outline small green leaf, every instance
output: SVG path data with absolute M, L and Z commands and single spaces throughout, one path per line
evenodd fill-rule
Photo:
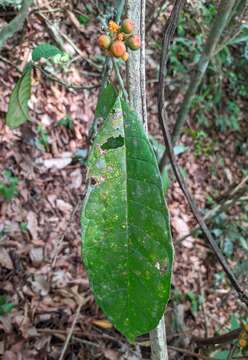
M 20 229 L 22 232 L 26 232 L 28 228 L 28 224 L 24 222 L 21 222 L 19 225 Z
M 58 121 L 57 125 L 59 126 L 63 126 L 71 130 L 72 130 L 74 125 L 73 122 L 73 121 L 70 116 L 66 115 L 65 117 Z
M 102 90 L 99 96 L 99 99 L 97 104 L 95 117 L 98 118 L 106 119 L 114 104 L 116 100 L 117 95 L 115 90 L 112 85 L 108 84 L 110 85 L 107 86 L 103 89 Z
M 63 56 L 64 52 L 60 50 L 60 49 L 53 45 L 48 43 L 43 43 L 38 45 L 33 49 L 32 54 L 32 60 L 35 62 L 39 61 L 42 58 L 49 59 L 47 58 L 53 57 L 59 54 Z
M 105 114 L 103 126 L 98 132 L 88 160 L 88 176 L 89 186 L 82 213 L 83 242 L 82 250 L 91 285 L 97 302 L 113 324 L 130 340 L 134 340 L 137 336 L 148 332 L 156 326 L 163 315 L 169 296 L 173 257 L 173 249 L 171 240 L 168 211 L 165 203 L 161 180 L 155 155 L 153 150 L 136 113 L 116 95 L 111 84 L 103 92 L 98 104 L 98 113 Z M 108 100 L 106 105 L 103 99 Z
M 13 304 L 9 303 L 8 302 L 6 297 L 4 296 L 0 296 L 0 316 L 4 315 L 11 312 L 13 308 Z
M 79 15 L 78 19 L 80 23 L 80 24 L 85 25 L 87 25 L 89 23 L 90 19 L 90 17 L 86 15 L 80 14 L 82 15 Z
M 27 67 L 26 70 L 22 76 L 17 82 L 11 94 L 8 106 L 8 110 L 6 118 L 6 125 L 12 129 L 16 128 L 22 124 L 29 120 L 28 111 L 28 102 L 30 98 L 31 92 L 31 81 L 32 67 Z
M 12 175 L 13 174 L 9 171 L 7 170 L 3 172 L 4 178 L 7 180 L 3 182 L 1 180 L 0 183 L 0 195 L 7 201 L 9 201 L 16 195 L 17 191 L 18 178 Z
M 0 315 L 3 315 L 11 312 L 13 308 L 13 304 L 9 303 L 5 304 L 0 306 Z
M 214 359 L 217 360 L 226 360 L 228 357 L 230 351 L 224 350 L 226 351 L 218 351 L 214 353 Z
M 45 128 L 40 124 L 37 127 L 37 131 L 38 137 L 37 137 L 35 142 L 38 149 L 42 151 L 44 151 L 48 150 L 49 139 L 49 135 Z

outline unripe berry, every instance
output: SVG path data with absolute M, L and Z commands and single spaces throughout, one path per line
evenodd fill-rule
M 115 40 L 112 44 L 110 50 L 112 54 L 114 57 L 121 58 L 124 54 L 126 51 L 126 47 L 124 43 L 125 42 L 123 42 L 119 40 Z
M 125 52 L 121 58 L 123 59 L 121 60 L 124 60 L 126 62 L 128 60 L 129 56 L 128 52 Z
M 101 35 L 98 39 L 98 43 L 101 48 L 104 49 L 108 49 L 110 47 L 111 43 L 111 38 L 109 36 L 105 35 Z
M 134 31 L 135 25 L 134 21 L 130 19 L 126 19 L 122 21 L 121 31 L 127 34 L 130 34 Z
M 135 35 L 131 36 L 131 37 L 127 39 L 126 44 L 131 50 L 138 50 L 141 46 L 141 40 L 139 35 Z

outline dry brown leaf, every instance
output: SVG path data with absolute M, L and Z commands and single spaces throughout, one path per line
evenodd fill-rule
M 56 205 L 58 209 L 64 213 L 71 213 L 73 209 L 72 205 L 68 203 L 61 199 L 57 199 L 56 201 Z
M 71 180 L 70 188 L 74 188 L 76 189 L 80 188 L 80 187 L 82 184 L 83 179 L 81 169 L 79 168 L 75 170 L 70 174 Z
M 27 227 L 34 241 L 38 239 L 38 223 L 36 214 L 32 211 L 29 211 L 27 215 Z
M 32 289 L 35 293 L 41 296 L 45 296 L 48 295 L 50 288 L 49 282 L 48 282 L 44 276 L 36 274 L 34 278 L 34 281 L 31 281 Z
M 0 247 L 0 264 L 1 266 L 10 270 L 14 269 L 13 268 L 13 263 L 8 252 L 4 247 Z
M 116 351 L 111 349 L 103 349 L 103 351 L 102 351 L 106 359 L 111 360 L 118 360 L 120 359 L 120 355 L 119 352 Z
M 30 260 L 31 260 L 33 265 L 36 266 L 38 266 L 42 264 L 43 260 L 43 248 L 41 247 L 35 247 L 31 249 L 29 253 Z
M 71 157 L 67 157 L 63 158 L 56 158 L 44 160 L 42 160 L 41 164 L 47 169 L 53 169 L 51 168 L 58 169 L 62 169 L 69 165 L 71 163 L 72 159 Z
M 6 334 L 11 334 L 13 330 L 12 325 L 12 318 L 11 314 L 7 314 L 3 316 L 0 316 L 0 329 L 3 329 Z
M 17 360 L 17 354 L 13 353 L 15 352 L 10 351 L 6 351 L 3 356 L 3 360 Z
M 4 347 L 4 341 L 0 341 L 0 355 L 3 355 L 4 353 L 4 349 L 5 345 Z
M 190 229 L 188 225 L 181 217 L 177 216 L 176 216 L 171 219 L 172 225 L 175 229 L 177 233 L 179 238 L 183 237 L 189 234 L 190 233 Z M 186 248 L 191 249 L 193 246 L 194 239 L 190 236 L 183 241 L 182 242 L 182 243 Z
M 111 322 L 105 319 L 101 320 L 94 320 L 92 321 L 94 325 L 95 325 L 101 328 L 106 329 L 111 329 L 113 326 Z

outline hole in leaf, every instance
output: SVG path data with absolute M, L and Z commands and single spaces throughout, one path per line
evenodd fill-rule
M 120 135 L 117 137 L 110 137 L 101 147 L 103 150 L 114 149 L 118 148 L 124 145 L 124 138 Z
M 92 186 L 96 185 L 97 182 L 95 178 L 93 177 L 91 177 L 90 180 L 90 185 L 94 185 Z

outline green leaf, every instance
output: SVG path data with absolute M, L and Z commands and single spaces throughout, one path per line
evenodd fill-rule
M 87 25 L 89 23 L 90 19 L 90 17 L 86 15 L 80 14 L 82 15 L 79 15 L 78 19 L 80 23 L 80 24 L 85 25 Z
M 7 304 L 1 305 L 0 308 L 0 315 L 3 315 L 11 312 L 13 308 L 13 304 L 9 303 Z
M 230 317 L 231 329 L 229 330 L 233 330 L 239 328 L 240 324 L 240 320 L 239 317 L 235 314 L 231 314 Z
M 230 351 L 224 350 L 226 351 L 218 351 L 214 353 L 214 359 L 217 360 L 226 360 L 228 357 Z
M 108 115 L 113 107 L 117 97 L 116 91 L 115 90 L 111 84 L 108 84 L 105 88 L 101 90 L 101 92 L 99 96 L 99 99 L 97 104 L 95 117 L 98 118 L 106 119 Z
M 248 273 L 248 260 L 243 261 L 242 263 L 238 263 L 234 268 L 234 273 L 238 276 L 243 275 L 247 273 Z
M 242 246 L 244 250 L 248 252 L 248 244 L 247 239 L 240 235 L 239 234 L 239 239 L 238 237 L 241 246 Z
M 0 316 L 4 316 L 3 315 L 11 312 L 13 308 L 13 304 L 9 303 L 8 302 L 6 297 L 4 296 L 0 296 Z
M 62 118 L 62 119 L 58 121 L 57 125 L 59 126 L 63 126 L 71 130 L 72 130 L 74 125 L 73 122 L 72 118 L 68 115 L 66 115 L 66 116 Z
M 6 181 L 2 182 L 1 180 L 0 183 L 0 196 L 2 196 L 6 201 L 10 201 L 14 196 L 17 192 L 18 178 L 12 175 L 12 173 L 8 170 L 7 170 L 3 172 L 4 177 Z
M 33 49 L 32 54 L 32 59 L 34 62 L 38 61 L 42 58 L 49 59 L 47 58 L 53 57 L 59 54 L 60 55 L 64 54 L 64 52 L 60 50 L 60 49 L 53 45 L 48 43 L 43 43 L 38 45 Z
M 28 102 L 30 98 L 31 92 L 31 81 L 32 67 L 28 66 L 26 70 L 22 76 L 17 82 L 11 94 L 8 106 L 8 110 L 6 118 L 6 123 L 8 127 L 12 128 L 16 128 L 27 121 L 29 119 L 28 112 Z
M 89 185 L 83 208 L 81 221 L 83 230 L 82 243 L 82 252 L 92 288 L 97 302 L 114 326 L 130 340 L 134 340 L 137 336 L 148 332 L 156 326 L 163 315 L 169 296 L 173 257 L 173 249 L 171 240 L 168 211 L 164 199 L 161 180 L 155 155 L 136 113 L 116 95 L 112 86 L 107 86 L 98 102 L 104 105 L 103 97 L 108 100 L 103 112 L 107 115 L 109 100 L 106 94 L 116 99 L 109 114 L 104 119 L 104 123 L 97 135 L 88 160 L 88 177 Z

